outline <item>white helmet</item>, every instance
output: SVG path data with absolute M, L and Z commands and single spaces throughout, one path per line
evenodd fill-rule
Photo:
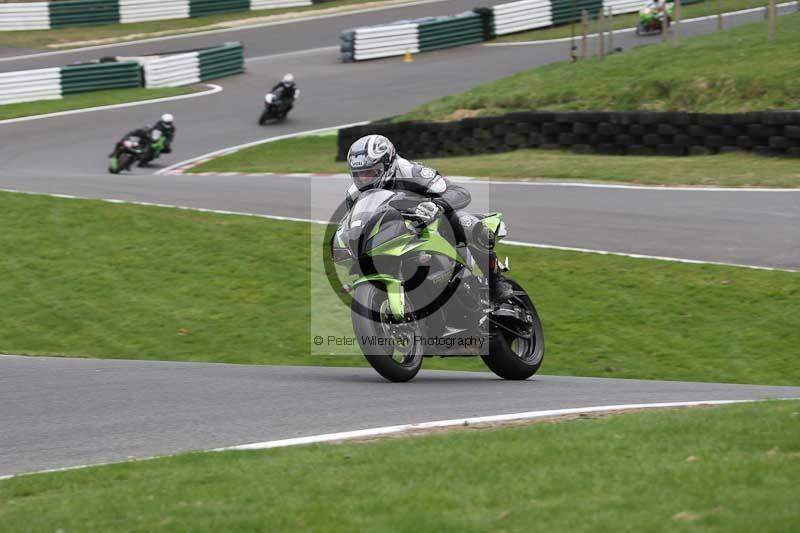
M 171 123 L 175 120 L 173 115 L 169 113 L 166 113 L 161 116 L 161 121 L 165 122 L 166 123 Z
M 282 81 L 284 83 L 290 84 L 294 83 L 295 79 L 293 74 L 289 73 L 288 73 L 283 76 Z

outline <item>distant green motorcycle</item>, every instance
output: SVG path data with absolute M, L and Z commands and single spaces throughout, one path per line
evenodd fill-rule
M 639 11 L 639 23 L 636 29 L 636 34 L 642 36 L 660 34 L 671 24 L 674 10 L 674 3 L 668 3 L 664 4 L 657 2 L 653 2 Z
M 401 382 L 411 380 L 420 370 L 424 356 L 479 356 L 494 373 L 505 379 L 522 380 L 534 375 L 541 366 L 544 354 L 544 337 L 541 321 L 530 297 L 520 285 L 503 275 L 508 269 L 508 260 L 503 263 L 495 256 L 494 245 L 507 234 L 500 212 L 478 216 L 479 222 L 471 228 L 472 236 L 481 234 L 486 244 L 487 262 L 477 261 L 467 246 L 454 244 L 467 242 L 464 228 L 444 214 L 425 225 L 412 210 L 423 198 L 406 192 L 376 189 L 362 193 L 341 222 L 329 242 L 331 258 L 339 280 L 350 280 L 343 288 L 351 295 L 351 319 L 357 342 L 370 365 L 387 380 Z M 498 296 L 493 288 L 498 278 L 502 278 L 509 290 Z M 459 234 L 448 239 L 447 225 Z

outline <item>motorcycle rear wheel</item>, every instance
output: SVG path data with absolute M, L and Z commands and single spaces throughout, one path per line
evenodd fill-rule
M 544 354 L 544 335 L 541 321 L 532 301 L 523 288 L 515 281 L 505 278 L 507 282 L 511 284 L 514 292 L 510 300 L 523 308 L 532 317 L 531 338 L 527 339 L 517 336 L 493 323 L 491 325 L 490 355 L 481 355 L 482 359 L 489 369 L 498 376 L 507 380 L 526 380 L 535 374 L 542 365 Z
M 405 382 L 414 378 L 421 368 L 424 354 L 424 347 L 417 340 L 417 336 L 423 339 L 424 333 L 420 331 L 421 323 L 417 322 L 399 326 L 388 321 L 388 298 L 386 292 L 367 282 L 355 286 L 352 295 L 351 314 L 353 329 L 362 352 L 369 363 L 382 377 L 393 382 Z M 390 342 L 383 345 L 377 345 L 377 339 L 397 340 L 401 338 L 406 344 L 402 348 Z M 368 340 L 374 340 L 371 345 Z

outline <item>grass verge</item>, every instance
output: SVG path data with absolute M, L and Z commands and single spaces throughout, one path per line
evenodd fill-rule
M 760 157 L 747 154 L 734 154 L 688 157 L 661 157 L 580 155 L 562 151 L 538 150 L 518 150 L 506 153 L 462 157 L 434 158 L 424 161 L 445 175 L 482 177 L 504 179 L 537 179 L 582 180 L 658 185 L 692 185 L 738 187 L 745 186 L 794 188 L 800 186 L 800 167 L 796 160 Z M 347 173 L 345 163 L 335 161 L 336 139 L 333 135 L 287 139 L 253 147 L 209 161 L 191 169 L 190 172 L 202 172 Z
M 571 25 L 561 25 L 554 27 L 530 31 L 498 37 L 494 42 L 506 42 L 535 41 L 570 37 L 572 33 Z M 707 1 L 681 6 L 681 19 L 686 20 L 693 18 L 717 15 L 717 0 Z M 759 7 L 764 8 L 767 3 L 763 0 L 725 0 L 718 3 L 722 13 L 726 13 L 736 11 Z M 631 13 L 612 17 L 610 25 L 606 22 L 605 31 L 633 28 L 639 23 L 639 13 Z M 597 33 L 597 19 L 590 22 L 589 33 Z M 580 39 L 580 22 L 576 22 L 575 29 L 576 39 Z M 647 2 L 642 2 L 643 7 Z
M 709 408 L 636 413 L 600 418 L 585 418 L 486 431 L 473 430 L 368 443 L 305 446 L 256 452 L 233 452 L 183 455 L 171 458 L 16 478 L 0 482 L 0 528 L 5 531 L 104 530 L 204 530 L 444 531 L 619 531 L 678 531 L 793 531 L 800 508 L 795 489 L 800 470 L 800 402 L 787 401 Z
M 192 93 L 199 90 L 193 87 L 174 87 L 172 88 L 144 89 L 145 88 L 117 89 L 91 92 L 77 95 L 67 96 L 58 100 L 44 100 L 4 105 L 0 105 L 0 120 L 16 118 L 65 111 L 149 100 Z
M 302 15 L 308 12 L 326 10 L 351 6 L 358 7 L 362 4 L 377 5 L 395 3 L 390 1 L 370 0 L 333 0 L 326 3 L 303 7 L 292 7 L 251 11 L 242 11 L 184 19 L 159 20 L 135 23 L 53 29 L 47 30 L 31 30 L 3 32 L 3 46 L 29 48 L 65 48 L 95 44 L 104 44 L 157 37 L 161 36 L 226 28 L 234 28 L 240 25 L 256 23 L 268 18 L 284 15 L 289 19 L 294 14 Z
M 0 272 L 0 299 L 4 306 L 0 343 L 0 352 L 113 358 L 277 364 L 363 365 L 363 357 L 311 356 L 312 294 L 314 311 L 349 336 L 350 313 L 331 294 L 312 291 L 310 266 L 312 225 L 304 223 L 17 194 L 0 193 Z M 506 246 L 498 253 L 510 256 L 514 277 L 530 291 L 544 321 L 548 347 L 544 371 L 550 374 L 749 383 L 800 384 L 800 367 L 796 364 L 800 335 L 796 319 L 800 312 L 800 274 L 707 265 L 695 265 Z M 479 359 L 428 359 L 426 368 L 486 370 Z
M 660 44 L 638 47 L 624 53 L 574 63 L 558 62 L 516 74 L 456 95 L 447 96 L 416 108 L 395 120 L 431 120 L 446 119 L 456 111 L 471 110 L 487 115 L 498 115 L 516 111 L 539 110 L 608 110 L 734 112 L 800 108 L 800 84 L 795 82 L 800 74 L 800 13 L 778 17 L 775 41 L 768 41 L 766 22 L 755 23 L 722 32 L 685 38 L 678 44 Z

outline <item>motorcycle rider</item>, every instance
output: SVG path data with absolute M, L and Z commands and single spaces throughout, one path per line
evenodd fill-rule
M 361 192 L 377 188 L 406 191 L 429 197 L 430 200 L 421 202 L 415 209 L 415 216 L 428 225 L 442 212 L 451 224 L 455 232 L 462 230 L 462 236 L 454 235 L 457 245 L 468 245 L 475 258 L 487 258 L 493 246 L 488 230 L 475 216 L 462 210 L 471 202 L 471 195 L 465 188 L 452 183 L 433 169 L 398 156 L 395 147 L 387 137 L 372 134 L 362 137 L 352 144 L 346 157 L 353 183 L 347 191 L 346 204 L 348 209 L 352 208 Z M 503 300 L 513 292 L 510 285 L 499 276 L 493 276 L 494 293 Z
M 285 113 L 287 114 L 293 108 L 293 104 L 296 98 L 298 98 L 300 92 L 296 85 L 294 75 L 290 73 L 286 73 L 283 77 L 270 91 L 279 101 L 286 101 L 287 108 Z
M 174 117 L 171 113 L 166 113 L 161 116 L 159 121 L 151 128 L 154 130 L 159 130 L 166 138 L 164 149 L 161 151 L 164 153 L 172 153 L 171 146 L 175 134 L 176 128 L 174 122 Z

